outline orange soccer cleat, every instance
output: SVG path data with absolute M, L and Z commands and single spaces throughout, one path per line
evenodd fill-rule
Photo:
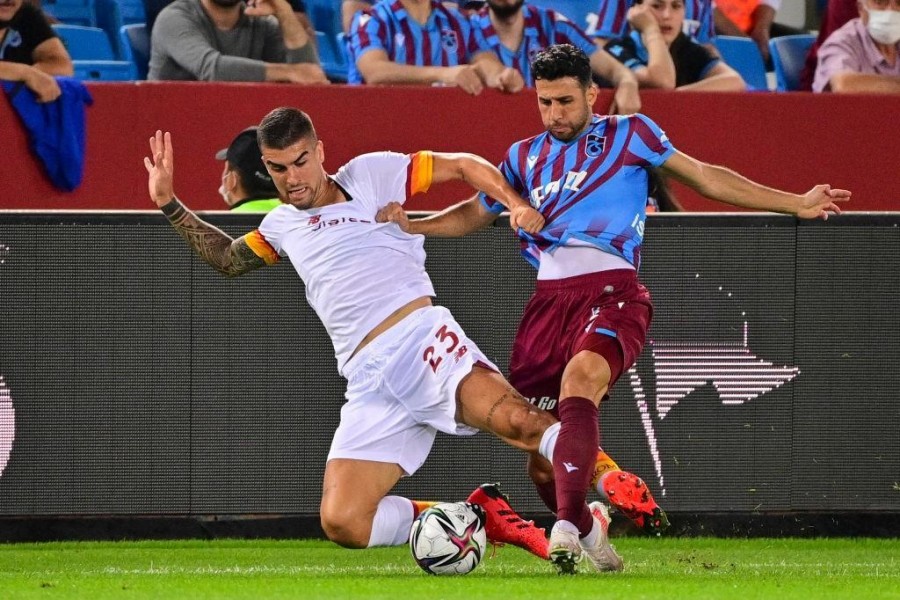
M 668 518 L 656 502 L 647 486 L 642 479 L 635 475 L 624 471 L 608 471 L 601 476 L 597 488 L 605 498 L 610 505 L 618 510 L 643 530 L 648 533 L 658 535 L 669 526 Z

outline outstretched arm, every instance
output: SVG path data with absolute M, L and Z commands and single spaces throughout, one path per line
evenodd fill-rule
M 421 219 L 409 220 L 402 206 L 398 203 L 392 202 L 380 209 L 375 219 L 379 222 L 397 222 L 405 232 L 433 237 L 460 237 L 484 228 L 494 221 L 498 215 L 489 212 L 482 205 L 476 196 L 447 208 L 433 215 Z
M 231 277 L 240 275 L 264 266 L 266 262 L 253 251 L 244 237 L 235 240 L 219 229 L 202 220 L 179 201 L 174 195 L 174 155 L 170 132 L 157 131 L 150 141 L 151 157 L 145 157 L 144 163 L 148 173 L 148 186 L 151 198 L 166 216 L 174 228 L 198 254 L 204 261 L 224 275 Z
M 500 171 L 488 161 L 478 155 L 463 153 L 433 153 L 434 159 L 432 181 L 436 183 L 455 180 L 465 181 L 476 190 L 484 193 L 500 202 L 510 213 L 510 226 L 515 230 L 520 228 L 529 233 L 536 233 L 545 225 L 543 216 L 518 195 Z
M 662 172 L 693 188 L 706 197 L 735 206 L 795 215 L 801 218 L 818 218 L 827 219 L 830 213 L 841 214 L 841 209 L 837 203 L 849 200 L 851 192 L 840 189 L 832 189 L 830 185 L 817 185 L 804 195 L 793 194 L 758 184 L 725 167 L 711 165 L 697 160 L 677 151 L 659 168 Z

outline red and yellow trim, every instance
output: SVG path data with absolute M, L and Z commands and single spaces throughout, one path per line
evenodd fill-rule
M 410 163 L 408 168 L 407 183 L 407 197 L 410 197 L 418 193 L 427 191 L 432 183 L 433 173 L 433 155 L 431 151 L 421 151 L 414 154 L 410 155 Z
M 248 246 L 256 255 L 264 260 L 267 265 L 275 264 L 279 260 L 279 256 L 275 250 L 258 230 L 254 230 L 243 237 Z

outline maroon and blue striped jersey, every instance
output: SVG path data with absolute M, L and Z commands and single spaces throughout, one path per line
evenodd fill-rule
M 392 62 L 417 66 L 455 66 L 469 63 L 471 46 L 471 25 L 467 18 L 455 10 L 446 8 L 437 0 L 431 2 L 432 11 L 425 25 L 420 24 L 410 16 L 399 0 L 381 0 L 371 8 L 356 14 L 351 25 L 348 41 L 349 62 L 348 83 L 353 84 L 365 83 L 356 66 L 356 61 L 367 51 L 377 49 L 385 51 Z
M 599 0 L 599 5 L 597 13 L 597 29 L 594 33 L 597 37 L 606 38 L 621 38 L 628 33 L 627 10 L 635 4 L 634 0 Z M 683 28 L 685 34 L 692 37 L 701 44 L 711 43 L 715 36 L 713 21 L 713 15 L 712 0 L 684 0 L 685 18 Z
M 648 191 L 648 168 L 660 166 L 676 151 L 656 122 L 641 114 L 623 116 L 594 116 L 586 130 L 574 140 L 563 143 L 548 132 L 514 143 L 508 150 L 500 170 L 514 189 L 545 217 L 545 227 L 534 235 L 519 230 L 523 256 L 534 266 L 538 267 L 541 253 L 572 243 L 592 246 L 623 258 L 639 269 Z M 481 202 L 490 212 L 499 213 L 505 208 L 494 199 L 481 193 Z
M 564 15 L 555 11 L 526 4 L 521 8 L 524 19 L 524 29 L 522 42 L 517 50 L 511 50 L 502 44 L 491 22 L 489 10 L 486 6 L 471 17 L 473 36 L 475 47 L 473 54 L 486 51 L 492 51 L 505 66 L 517 69 L 523 76 L 526 86 L 534 88 L 534 80 L 531 70 L 531 62 L 537 53 L 551 45 L 567 43 L 580 49 L 590 56 L 597 50 L 597 46 L 588 35 Z

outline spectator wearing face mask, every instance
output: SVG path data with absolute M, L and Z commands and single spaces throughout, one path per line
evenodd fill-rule
M 900 0 L 858 0 L 859 18 L 853 19 L 834 32 L 818 50 L 818 65 L 813 84 L 813 92 L 886 93 L 900 93 Z

